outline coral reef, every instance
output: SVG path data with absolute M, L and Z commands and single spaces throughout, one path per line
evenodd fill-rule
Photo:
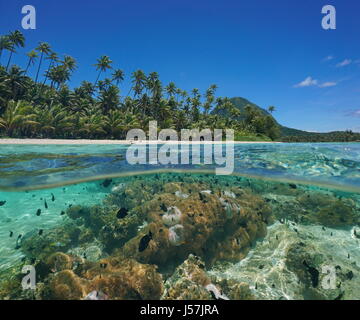
M 244 300 L 263 299 L 331 299 L 360 298 L 358 292 L 354 288 L 359 286 L 359 267 L 356 262 L 359 233 L 360 204 L 357 198 L 324 189 L 311 189 L 291 183 L 277 183 L 239 177 L 223 177 L 201 174 L 156 174 L 142 177 L 128 177 L 100 183 L 100 189 L 108 188 L 109 192 L 101 204 L 89 206 L 69 205 L 62 216 L 64 222 L 56 227 L 27 233 L 20 239 L 18 249 L 25 255 L 18 264 L 0 274 L 0 299 L 76 299 L 95 300 L 118 299 L 228 299 Z M 24 264 L 35 265 L 37 285 L 36 290 L 21 290 L 21 269 Z M 324 265 L 334 266 L 336 270 L 336 288 L 327 291 L 322 285 L 324 277 L 322 270 Z
M 112 257 L 101 260 L 97 263 L 83 263 L 74 264 L 75 260 L 64 254 L 57 254 L 57 256 L 48 260 L 49 268 L 54 272 L 49 275 L 46 280 L 46 286 L 36 294 L 43 299 L 71 299 L 76 300 L 83 299 L 87 299 L 90 293 L 92 298 L 96 292 L 95 296 L 102 296 L 98 299 L 159 299 L 163 291 L 163 284 L 162 277 L 156 270 L 155 265 L 144 265 L 130 259 L 124 260 Z M 53 269 L 55 265 L 57 269 Z

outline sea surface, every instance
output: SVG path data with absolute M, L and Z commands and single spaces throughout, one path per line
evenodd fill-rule
M 230 175 L 215 175 L 216 164 L 142 164 L 130 165 L 125 158 L 129 145 L 0 145 L 0 299 L 231 299 L 318 299 L 335 300 L 360 299 L 360 143 L 256 144 L 235 144 L 234 172 Z M 35 288 L 27 289 L 22 286 L 23 266 L 33 266 L 35 274 Z M 183 151 L 179 145 L 179 158 Z

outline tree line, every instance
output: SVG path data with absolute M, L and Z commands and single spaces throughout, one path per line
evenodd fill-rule
M 0 135 L 4 137 L 49 138 L 125 139 L 128 129 L 137 128 L 147 131 L 149 120 L 158 120 L 158 129 L 171 128 L 179 131 L 184 128 L 234 129 L 236 140 L 267 140 L 279 138 L 280 131 L 276 122 L 271 116 L 263 114 L 251 106 L 246 107 L 239 121 L 240 112 L 227 97 L 216 97 L 217 86 L 213 84 L 202 94 L 196 87 L 189 92 L 181 89 L 173 82 L 163 85 L 157 72 L 146 73 L 141 70 L 134 71 L 129 77 L 131 84 L 130 89 L 124 94 L 121 89 L 126 78 L 123 70 L 114 67 L 114 63 L 109 56 L 100 56 L 94 65 L 94 82 L 83 80 L 78 87 L 71 89 L 69 85 L 72 75 L 78 66 L 76 60 L 68 55 L 61 56 L 53 50 L 48 42 L 40 42 L 37 47 L 27 53 L 26 65 L 22 67 L 11 63 L 19 48 L 25 47 L 25 39 L 22 33 L 17 30 L 0 37 Z M 219 115 L 221 110 L 226 110 L 227 116 Z M 34 78 L 29 76 L 30 69 L 34 71 Z M 275 111 L 274 107 L 269 107 L 270 112 Z

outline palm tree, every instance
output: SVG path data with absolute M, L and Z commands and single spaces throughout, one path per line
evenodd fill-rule
M 112 75 L 112 81 L 115 81 L 116 85 L 120 85 L 118 84 L 124 80 L 124 71 L 120 69 L 116 69 L 116 71 L 115 69 Z
M 169 98 L 174 96 L 176 92 L 176 86 L 174 82 L 170 82 L 165 88 L 166 93 L 167 93 Z
M 77 63 L 75 59 L 72 57 L 68 55 L 66 55 L 65 54 L 64 59 L 62 62 L 65 67 L 71 72 L 75 71 L 77 67 Z
M 15 47 L 24 47 L 25 45 L 25 40 L 24 36 L 20 31 L 16 30 L 12 32 L 11 31 L 8 37 L 12 47 L 12 50 L 10 50 L 10 54 L 7 65 L 6 70 L 8 70 L 12 57 L 13 53 L 16 52 L 15 49 Z
M 104 125 L 104 129 L 105 129 L 107 133 L 111 135 L 111 138 L 115 138 L 116 139 L 120 138 L 122 133 L 123 133 L 123 127 L 122 127 L 124 115 L 123 114 L 120 110 L 113 110 L 109 112 L 109 114 L 103 119 L 105 120 Z
M 132 73 L 132 81 L 133 85 L 132 89 L 134 90 L 134 96 L 138 96 L 141 95 L 143 89 L 146 81 L 147 79 L 145 73 L 141 70 L 136 70 L 136 71 Z
M 276 110 L 275 106 L 270 106 L 269 105 L 268 110 L 271 114 Z
M 31 64 L 32 65 L 34 64 L 37 57 L 38 57 L 38 53 L 35 51 L 33 50 L 31 51 L 26 54 L 29 59 L 28 62 L 25 72 L 26 75 L 28 70 Z
M 1 118 L 0 116 L 0 127 L 5 131 L 6 135 L 10 137 L 14 136 L 15 132 L 20 130 L 26 126 L 35 124 L 34 119 L 34 114 L 32 114 L 32 110 L 33 110 L 32 106 L 23 101 L 18 101 L 10 100 L 5 112 Z
M 42 108 L 37 108 L 35 114 L 35 119 L 38 124 L 38 128 L 40 132 L 45 134 L 46 136 L 57 137 L 66 137 L 67 132 L 71 131 L 72 127 L 72 119 L 64 109 L 61 105 L 50 106 L 52 107 Z
M 51 49 L 50 45 L 49 44 L 45 42 L 41 42 L 37 48 L 35 49 L 40 52 L 41 52 L 41 56 L 40 59 L 36 76 L 35 81 L 36 84 L 38 79 L 38 78 L 41 66 L 43 60 L 43 56 L 44 54 L 48 55 L 50 53 Z
M 66 66 L 64 65 L 53 66 L 47 73 L 46 71 L 46 77 L 48 77 L 51 81 L 51 88 L 54 87 L 54 84 L 57 84 L 56 88 L 58 89 L 60 86 L 70 79 L 70 72 Z
M 27 78 L 24 74 L 25 71 L 20 69 L 20 67 L 13 65 L 10 69 L 8 73 L 1 77 L 0 76 L 0 81 L 4 83 L 11 91 L 12 95 L 12 99 L 16 100 L 18 94 L 24 91 L 27 82 Z
M 9 36 L 5 35 L 4 36 L 0 36 L 0 60 L 2 55 L 3 50 L 5 50 L 12 51 L 13 49 L 12 44 L 9 38 Z
M 112 64 L 112 60 L 107 56 L 101 56 L 98 60 L 97 58 L 97 63 L 95 64 L 96 68 L 96 70 L 100 70 L 99 71 L 97 78 L 95 82 L 95 87 L 97 83 L 101 74 L 101 72 L 104 72 L 108 69 L 112 69 L 111 64 Z
M 105 88 L 100 92 L 99 101 L 99 106 L 103 111 L 106 115 L 110 110 L 113 110 L 118 107 L 119 103 L 119 88 L 113 85 L 109 85 L 111 86 Z
M 50 51 L 47 58 L 45 59 L 50 61 L 49 66 L 45 73 L 44 81 L 43 82 L 43 86 L 46 82 L 48 77 L 48 73 L 54 64 L 58 61 L 58 57 L 56 53 L 52 51 Z

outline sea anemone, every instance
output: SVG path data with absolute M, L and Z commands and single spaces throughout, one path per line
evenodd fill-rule
M 162 219 L 165 225 L 168 226 L 173 226 L 179 223 L 182 214 L 180 210 L 175 206 L 168 208 L 166 213 L 163 215 Z
M 169 241 L 172 245 L 177 246 L 181 245 L 184 239 L 184 228 L 182 225 L 178 224 L 174 226 L 172 226 L 169 230 Z

